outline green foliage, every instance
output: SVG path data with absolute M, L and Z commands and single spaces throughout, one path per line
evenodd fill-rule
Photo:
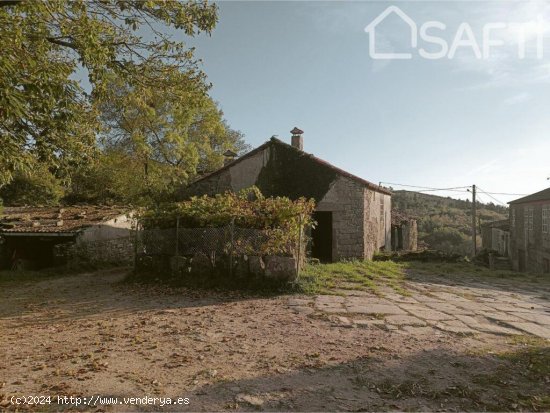
M 301 272 L 298 284 L 298 291 L 308 294 L 335 294 L 335 289 L 346 290 L 360 290 L 378 293 L 378 287 L 389 286 L 397 292 L 401 294 L 407 294 L 401 285 L 405 276 L 405 265 L 391 261 L 345 261 L 331 264 L 308 264 L 305 269 Z
M 470 247 L 471 249 L 471 238 L 454 228 L 448 227 L 444 227 L 436 227 L 430 232 L 424 235 L 422 238 L 426 243 L 436 249 L 452 253 L 466 253 Z
M 7 205 L 57 205 L 65 192 L 59 181 L 45 166 L 44 164 L 36 163 L 31 171 L 26 172 L 20 171 L 16 172 L 12 181 L 6 186 L 0 188 L 0 197 L 5 198 Z
M 257 183 L 259 187 L 266 196 L 276 195 L 283 195 L 292 199 L 296 199 L 302 196 L 315 199 L 318 203 L 329 190 L 331 184 L 336 178 L 337 174 L 332 168 L 322 166 L 309 155 L 305 153 L 287 145 L 280 144 L 271 145 L 273 152 L 269 158 L 268 162 L 262 169 L 259 175 Z
M 130 158 L 120 151 L 116 151 L 108 150 L 101 153 L 93 164 L 77 169 L 73 175 L 64 200 L 67 204 L 79 203 L 112 204 L 132 204 L 132 201 L 139 198 L 139 191 L 142 187 L 143 180 L 138 172 L 139 166 Z
M 236 227 L 258 229 L 264 233 L 265 239 L 260 248 L 261 255 L 288 254 L 289 245 L 297 245 L 298 239 L 306 226 L 312 225 L 312 214 L 315 207 L 314 201 L 303 198 L 293 201 L 284 197 L 275 197 L 265 198 L 255 186 L 244 190 L 237 194 L 229 192 L 211 197 L 206 196 L 194 197 L 187 201 L 166 204 L 156 207 L 151 207 L 141 212 L 139 218 L 141 224 L 145 229 L 158 228 L 175 228 L 178 220 L 180 227 L 194 228 L 227 226 L 234 223 Z
M 110 98 L 100 105 L 102 123 L 106 126 L 101 136 L 102 147 L 124 153 L 131 162 L 140 166 L 133 169 L 143 181 L 142 192 L 159 193 L 165 192 L 170 184 L 174 189 L 188 183 L 190 177 L 196 175 L 198 168 L 202 171 L 211 171 L 223 165 L 223 153 L 228 149 L 238 151 L 243 148 L 242 135 L 238 132 L 231 130 L 223 119 L 223 114 L 212 99 L 206 95 L 202 91 L 187 74 L 178 72 L 168 72 L 163 80 L 164 86 L 153 88 L 139 84 L 130 84 L 123 79 L 115 77 L 110 78 L 109 83 Z M 160 170 L 161 174 L 154 174 Z
M 0 186 L 9 182 L 17 171 L 29 171 L 36 160 L 54 169 L 56 176 L 68 179 L 72 168 L 88 163 L 94 154 L 98 124 L 98 106 L 112 98 L 111 79 L 115 78 L 144 94 L 146 100 L 153 90 L 162 90 L 181 100 L 182 105 L 195 106 L 189 99 L 189 91 L 193 95 L 204 94 L 209 86 L 193 55 L 193 50 L 186 48 L 183 42 L 174 40 L 167 34 L 173 27 L 191 37 L 200 32 L 210 32 L 217 22 L 217 7 L 213 4 L 193 1 L 185 2 L 153 0 L 142 1 L 62 0 L 43 1 L 18 1 L 0 2 L 0 36 L 11 41 L 3 43 L 0 59 L 0 180 Z M 87 72 L 92 93 L 87 93 L 78 82 L 71 78 L 77 69 Z M 184 81 L 184 86 L 175 87 L 169 82 Z
M 255 186 L 236 193 L 228 192 L 211 197 L 207 196 L 194 197 L 187 201 L 165 204 L 158 207 L 150 207 L 142 212 L 140 219 L 145 228 L 161 228 L 174 227 L 176 218 L 179 218 L 180 226 L 192 228 L 224 226 L 234 222 L 237 226 L 250 228 L 263 229 L 275 228 L 288 229 L 299 224 L 308 225 L 312 223 L 312 214 L 315 206 L 314 201 L 303 198 L 293 201 L 284 197 L 273 197 L 265 198 Z
M 393 207 L 418 218 L 419 241 L 427 244 L 430 248 L 463 255 L 470 255 L 472 251 L 472 203 L 467 200 L 460 200 L 407 191 L 395 191 L 392 197 L 392 203 Z M 477 203 L 477 214 L 481 222 L 489 222 L 508 218 L 508 211 L 506 207 L 490 204 Z

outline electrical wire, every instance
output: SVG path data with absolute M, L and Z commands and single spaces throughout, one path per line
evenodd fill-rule
M 410 185 L 387 182 L 380 182 L 380 184 L 395 185 L 404 187 L 419 188 L 425 190 L 448 190 L 461 189 L 468 188 L 471 186 L 466 186 L 447 188 L 438 188 L 423 186 Z
M 380 182 L 380 184 L 393 185 L 404 187 L 415 188 L 420 189 L 418 192 L 444 191 L 457 192 L 470 192 L 471 185 L 465 186 L 456 187 L 448 188 L 438 188 L 423 186 L 412 185 L 395 183 L 387 182 Z M 494 192 L 488 192 L 483 190 L 483 192 L 488 195 L 495 195 L 518 196 L 525 196 L 529 194 L 510 193 Z M 504 205 L 506 204 L 500 201 L 499 202 L 496 198 L 492 198 L 496 201 Z M 464 189 L 468 190 L 459 191 Z
M 463 193 L 467 193 L 470 191 L 464 190 L 451 189 L 445 188 L 441 188 L 443 189 L 431 189 L 415 191 L 419 193 L 434 192 L 438 191 L 453 192 Z
M 488 198 L 486 200 L 486 198 L 481 196 L 481 193 L 476 193 L 476 203 L 484 204 L 488 204 L 491 202 L 486 202 Z
M 498 203 L 502 205 L 506 205 L 505 203 L 492 196 L 491 194 L 485 191 L 481 188 L 478 186 L 476 186 L 477 189 L 488 196 L 489 197 Z
M 530 194 L 524 194 L 512 193 L 508 193 L 490 192 L 486 192 L 484 191 L 486 194 L 499 195 L 517 196 L 526 196 Z

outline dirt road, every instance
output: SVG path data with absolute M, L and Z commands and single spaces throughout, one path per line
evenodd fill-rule
M 78 410 L 103 411 L 174 411 L 265 410 L 323 411 L 330 410 L 537 410 L 550 408 L 549 341 L 527 334 L 498 334 L 484 331 L 464 332 L 434 328 L 422 329 L 384 328 L 376 323 L 345 323 L 337 312 L 319 310 L 319 298 L 282 296 L 269 298 L 238 294 L 197 292 L 120 283 L 126 274 L 122 269 L 20 282 L 4 282 L 0 286 L 0 407 L 14 411 L 11 396 L 52 395 L 52 404 L 39 406 L 18 405 L 19 409 L 57 410 L 71 407 L 58 405 L 56 396 L 109 397 L 114 405 L 81 406 Z M 170 405 L 126 403 L 122 397 L 188 398 L 188 404 Z M 545 306 L 543 296 L 536 305 Z M 426 284 L 414 278 L 410 283 Z M 386 316 L 370 315 L 381 320 Z

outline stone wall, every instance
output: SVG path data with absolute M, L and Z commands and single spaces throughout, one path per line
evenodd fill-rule
M 413 219 L 409 220 L 409 221 L 402 224 L 403 249 L 407 251 L 416 251 L 418 248 L 418 236 L 417 221 Z
M 513 269 L 517 271 L 523 270 L 538 273 L 546 273 L 550 272 L 550 234 L 542 234 L 542 206 L 550 203 L 549 201 L 539 201 L 534 203 L 510 205 L 510 250 L 509 252 Z M 525 218 L 526 208 L 532 209 L 533 223 L 532 230 L 528 226 Z M 524 263 L 523 269 L 521 264 L 522 260 Z
M 364 187 L 363 195 L 364 199 L 364 257 L 367 259 L 372 259 L 373 254 L 381 249 L 386 249 L 391 250 L 391 196 L 374 191 Z
M 81 232 L 78 238 L 80 242 L 90 242 L 111 240 L 119 238 L 126 238 L 132 235 L 132 227 L 135 227 L 135 221 L 131 216 L 125 215 L 120 215 L 120 216 L 87 228 Z
M 364 211 L 363 186 L 355 181 L 345 177 L 337 177 L 330 187 L 329 191 L 317 205 L 316 211 L 332 211 L 332 216 L 333 232 L 332 236 L 333 242 L 333 251 L 332 255 L 334 260 L 357 258 L 364 258 L 364 224 L 363 215 Z
M 69 268 L 85 267 L 89 266 L 94 267 L 109 265 L 116 265 L 125 266 L 134 264 L 135 248 L 133 237 L 129 237 L 95 241 L 84 241 L 80 239 L 73 243 L 60 244 L 54 247 L 54 253 L 56 261 L 60 264 L 66 264 Z
M 231 258 L 224 254 L 217 256 L 214 261 L 202 254 L 196 254 L 192 256 L 158 255 L 149 255 L 141 254 L 137 257 L 135 269 L 137 273 L 145 273 L 150 272 L 170 275 L 176 277 L 195 279 L 223 279 L 224 281 L 233 280 L 237 281 L 250 280 L 270 282 L 287 282 L 296 280 L 298 274 L 297 261 L 293 257 L 277 256 L 256 256 L 238 255 Z M 233 264 L 230 266 L 230 259 Z

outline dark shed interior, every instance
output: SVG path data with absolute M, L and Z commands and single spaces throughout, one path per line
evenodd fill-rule
M 54 247 L 59 244 L 74 242 L 74 235 L 44 234 L 37 235 L 37 234 L 5 234 L 1 236 L 0 253 L 0 269 L 10 269 L 35 270 L 64 264 L 61 259 L 54 254 Z

